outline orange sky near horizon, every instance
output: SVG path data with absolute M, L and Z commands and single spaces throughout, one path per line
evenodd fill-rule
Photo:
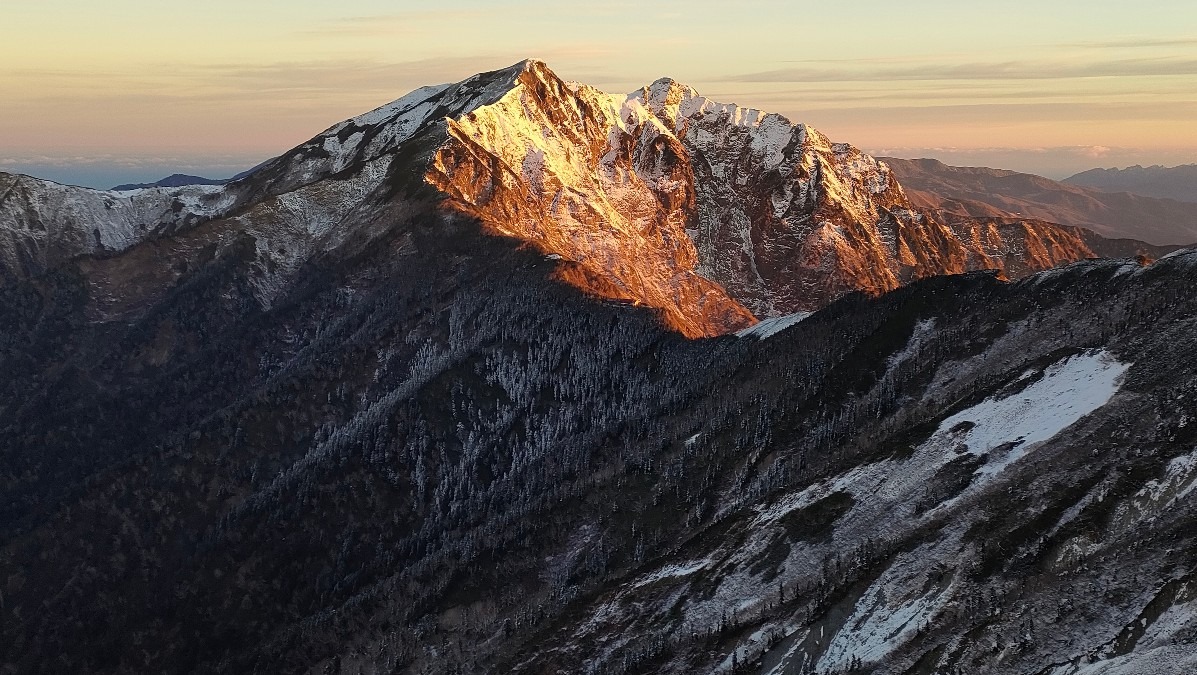
M 204 4 L 111 0 L 101 6 L 79 0 L 5 0 L 0 50 L 0 170 L 20 170 L 85 184 L 89 167 L 98 183 L 118 175 L 146 181 L 176 170 L 229 175 L 300 143 L 332 124 L 393 99 L 418 86 L 460 79 L 532 56 L 543 59 L 562 76 L 613 91 L 628 91 L 666 74 L 713 98 L 778 112 L 873 152 L 971 161 L 1058 176 L 1094 166 L 1197 163 L 1197 5 L 1163 0 L 1130 12 L 1119 2 L 1057 0 L 1050 6 L 1013 0 L 983 8 L 938 0 L 893 3 L 865 0 L 838 8 L 813 3 L 746 0 L 734 6 L 709 0 L 583 3 L 449 1 L 433 9 L 404 9 L 406 3 L 350 0 L 333 5 L 302 0 L 211 0 Z

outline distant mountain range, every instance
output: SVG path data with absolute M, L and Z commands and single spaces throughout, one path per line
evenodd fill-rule
M 1180 245 L 1197 242 L 1197 208 L 1193 204 L 1120 192 L 1115 193 L 1054 181 L 1040 176 L 992 168 L 950 166 L 933 159 L 912 160 L 887 157 L 883 159 L 906 189 L 912 203 L 935 212 L 961 214 L 975 217 L 1030 218 L 1091 229 L 1105 237 L 1138 239 L 1161 245 L 1169 244 Z
M 152 183 L 123 184 L 109 188 L 114 191 L 124 191 L 151 188 L 170 188 L 197 185 L 223 185 L 229 181 L 225 179 L 213 179 L 183 174 L 174 174 Z
M 246 171 L 237 174 L 230 178 L 224 179 L 213 179 L 192 175 L 176 173 L 151 183 L 138 183 L 117 185 L 109 189 L 113 191 L 125 191 L 152 188 L 170 188 L 201 185 L 223 185 L 240 179 L 249 175 L 266 163 L 262 163 Z
M 1079 173 L 1066 179 L 1065 183 L 1111 192 L 1124 192 L 1153 197 L 1170 199 L 1197 204 L 1197 164 L 1189 164 L 1169 168 L 1158 165 L 1146 167 L 1137 165 L 1127 168 L 1094 169 Z

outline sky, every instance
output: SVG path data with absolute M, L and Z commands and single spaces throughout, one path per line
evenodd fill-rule
M 1061 178 L 1091 167 L 1197 163 L 1197 2 L 1162 0 L 1134 3 L 1099 0 L 992 0 L 986 3 L 933 0 L 826 2 L 737 0 L 603 2 L 442 0 L 417 4 L 400 0 L 206 0 L 202 3 L 173 0 L 0 0 L 0 168 L 91 187 L 152 180 L 177 172 L 224 178 L 275 156 L 342 120 L 387 102 L 421 85 L 453 81 L 532 57 L 543 59 L 561 76 L 614 92 L 627 92 L 668 75 L 717 100 L 781 113 L 874 154 L 938 158 L 951 164 L 994 166 Z

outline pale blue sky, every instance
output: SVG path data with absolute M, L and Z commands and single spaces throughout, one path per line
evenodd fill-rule
M 295 145 L 333 123 L 399 96 L 416 86 L 458 79 L 532 56 L 546 60 L 560 75 L 621 93 L 668 74 L 715 98 L 779 112 L 867 150 L 1021 169 L 1059 177 L 1087 167 L 1197 161 L 1197 3 L 1166 0 L 1135 4 L 1095 1 L 965 3 L 940 1 L 821 3 L 744 0 L 740 2 L 485 2 L 458 0 L 420 6 L 403 2 L 346 1 L 212 0 L 196 3 L 131 0 L 5 0 L 0 44 L 0 168 L 93 185 L 159 177 L 176 170 L 226 176 Z

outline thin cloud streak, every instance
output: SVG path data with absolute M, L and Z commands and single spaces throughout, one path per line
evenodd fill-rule
M 197 97 L 208 97 L 214 90 L 260 92 L 300 92 L 323 93 L 377 89 L 394 90 L 396 83 L 417 82 L 424 84 L 455 81 L 475 72 L 481 63 L 499 69 L 502 59 L 492 55 L 475 55 L 443 59 L 426 59 L 402 62 L 386 62 L 364 59 L 323 60 L 303 62 L 280 62 L 256 65 L 232 64 L 195 65 L 186 67 L 164 66 L 150 70 L 98 73 L 80 73 L 76 71 L 31 69 L 11 72 L 12 79 L 37 80 L 44 88 L 85 89 L 114 92 L 122 96 L 150 91 L 194 91 Z
M 1111 60 L 1093 63 L 1069 63 L 1061 61 L 1011 61 L 990 63 L 982 62 L 946 65 L 927 62 L 923 65 L 897 68 L 788 68 L 727 76 L 719 81 L 738 82 L 871 82 L 902 80 L 931 81 L 980 81 L 1049 80 L 1112 77 L 1139 77 L 1197 75 L 1197 59 L 1161 57 Z
M 345 17 L 297 31 L 298 36 L 311 39 L 387 37 L 399 35 L 416 35 L 428 29 L 428 24 L 451 25 L 456 23 L 481 20 L 498 12 L 498 8 L 468 10 L 454 9 L 411 10 L 379 15 Z
M 1081 145 L 1077 146 L 1025 147 L 958 147 L 954 146 L 871 148 L 866 151 L 876 156 L 893 156 L 918 151 L 945 154 L 961 153 L 982 154 L 999 154 L 1018 153 L 1042 155 L 1047 154 L 1093 158 L 1105 157 L 1114 154 L 1131 154 L 1145 151 L 1140 148 L 1135 148 Z
M 387 61 L 372 59 L 324 59 L 308 61 L 286 61 L 259 64 L 223 63 L 182 66 L 173 65 L 144 69 L 87 73 L 60 69 L 29 69 L 13 70 L 0 77 L 21 85 L 36 83 L 44 91 L 68 90 L 74 96 L 81 90 L 118 95 L 123 98 L 151 93 L 187 92 L 179 98 L 209 98 L 222 92 L 335 94 L 385 91 L 396 98 L 416 87 L 461 80 L 479 72 L 505 68 L 531 56 L 548 60 L 598 59 L 606 55 L 609 50 L 599 45 L 575 45 L 531 55 L 500 54 L 496 53 L 401 61 Z
M 1060 46 L 1077 48 L 1100 49 L 1129 49 L 1175 47 L 1187 47 L 1197 45 L 1197 37 L 1161 38 L 1140 37 L 1116 40 L 1067 43 Z
M 192 164 L 237 166 L 258 155 L 238 154 L 179 155 L 157 155 L 108 153 L 84 155 L 78 154 L 55 155 L 43 153 L 39 154 L 12 154 L 0 155 L 0 166 L 28 165 L 65 166 L 117 166 L 128 168 L 171 166 L 180 166 Z
M 1189 87 L 1178 86 L 1171 89 L 1133 89 L 1113 92 L 1096 89 L 1067 90 L 1049 89 L 1021 89 L 1009 91 L 995 90 L 991 88 L 963 86 L 959 87 L 905 88 L 881 91 L 871 88 L 838 89 L 832 88 L 809 88 L 779 91 L 734 92 L 730 93 L 715 91 L 709 97 L 722 102 L 735 102 L 739 100 L 751 100 L 755 106 L 800 104 L 804 105 L 865 103 L 880 109 L 904 105 L 956 105 L 968 102 L 976 104 L 1003 102 L 1032 102 L 1047 101 L 1103 104 L 1116 100 L 1120 102 L 1144 101 L 1158 105 L 1162 96 L 1191 97 L 1193 90 Z
M 1190 132 L 1192 119 L 1197 119 L 1197 102 L 1174 102 L 1164 106 L 1149 102 L 1136 103 L 1006 103 L 951 105 L 820 107 L 793 108 L 781 105 L 773 106 L 792 119 L 811 124 L 833 138 L 863 145 L 885 143 L 887 138 L 904 138 L 919 143 L 931 141 L 959 144 L 966 138 L 999 137 L 1019 141 L 1029 146 L 1037 146 L 1052 138 L 1065 144 L 1085 142 L 1098 146 L 1106 138 L 1120 138 L 1135 144 L 1163 149 L 1170 148 L 1197 155 L 1197 139 Z

